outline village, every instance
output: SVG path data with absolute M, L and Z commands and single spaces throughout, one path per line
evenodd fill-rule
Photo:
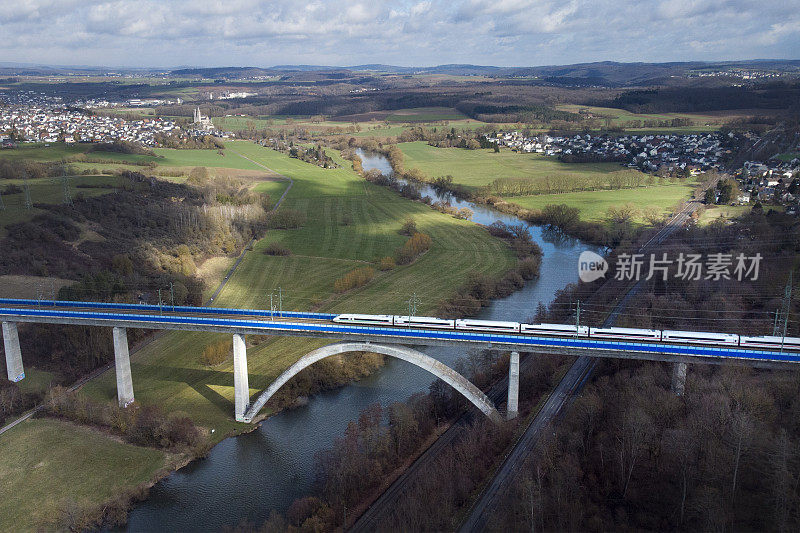
M 536 153 L 578 161 L 616 161 L 633 168 L 638 168 L 644 171 L 655 171 L 665 166 L 674 170 L 695 169 L 699 171 L 722 167 L 720 161 L 725 151 L 721 144 L 722 138 L 720 133 L 676 134 L 633 134 L 616 136 L 584 133 L 571 136 L 559 136 L 544 134 L 531 137 L 522 136 L 518 131 L 496 133 L 487 137 L 487 141 L 522 152 Z
M 711 170 L 728 171 L 737 179 L 740 192 L 734 202 L 741 205 L 758 202 L 784 206 L 787 213 L 794 214 L 800 213 L 798 202 L 800 193 L 800 157 L 788 158 L 772 157 L 765 161 L 748 161 L 736 168 L 724 168 L 723 157 L 731 151 L 724 146 L 724 135 L 718 132 L 683 134 L 631 134 L 615 136 L 584 133 L 571 136 L 562 136 L 543 134 L 527 137 L 516 131 L 500 132 L 486 136 L 487 141 L 519 152 L 536 153 L 575 162 L 612 161 L 647 172 L 663 171 L 688 176 Z M 731 140 L 734 133 L 729 133 Z
M 183 128 L 174 121 L 167 118 L 158 117 L 130 120 L 119 117 L 95 114 L 91 109 L 118 106 L 101 100 L 76 101 L 70 104 L 65 103 L 61 97 L 53 97 L 30 91 L 9 93 L 0 92 L 0 129 L 0 146 L 9 148 L 20 142 L 31 142 L 46 143 L 63 142 L 68 144 L 125 141 L 139 143 L 146 146 L 159 146 L 158 136 L 196 137 L 210 135 L 228 138 L 233 134 L 217 130 L 210 118 L 201 114 L 198 107 L 195 111 L 192 123 Z M 125 103 L 131 106 L 141 105 L 141 100 L 133 99 Z
M 112 117 L 91 115 L 79 109 L 47 104 L 28 104 L 30 105 L 13 106 L 0 109 L 0 141 L 6 148 L 17 142 L 64 142 L 68 144 L 79 142 L 109 142 L 121 140 L 139 143 L 149 146 L 157 146 L 155 138 L 158 134 L 174 134 L 181 131 L 180 127 L 173 121 L 158 118 L 135 120 L 128 120 Z

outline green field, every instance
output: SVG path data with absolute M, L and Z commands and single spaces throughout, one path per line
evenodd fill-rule
M 434 107 L 375 112 L 343 117 L 331 117 L 319 122 L 312 122 L 310 117 L 264 116 L 229 116 L 212 118 L 214 123 L 219 129 L 235 131 L 251 129 L 284 129 L 305 128 L 315 135 L 334 134 L 330 129 L 337 128 L 347 129 L 356 125 L 360 131 L 347 132 L 343 135 L 359 137 L 387 137 L 399 135 L 413 125 L 432 128 L 443 127 L 441 122 L 447 122 L 447 127 L 474 129 L 487 123 L 470 119 L 453 108 Z M 510 127 L 510 125 L 495 124 L 496 128 Z
M 707 225 L 717 221 L 726 222 L 750 213 L 752 209 L 752 205 L 738 205 L 734 206 L 726 205 L 717 205 L 713 206 L 705 206 L 701 213 L 698 223 L 701 225 Z M 785 211 L 785 206 L 765 205 L 763 208 L 765 214 L 771 211 L 781 212 Z
M 419 108 L 400 110 L 394 111 L 385 118 L 386 121 L 394 123 L 450 121 L 462 120 L 467 118 L 464 114 L 452 108 L 440 107 L 425 107 Z
M 473 190 L 489 184 L 499 178 L 519 178 L 540 179 L 549 175 L 570 176 L 598 176 L 625 169 L 617 163 L 589 163 L 573 164 L 563 163 L 554 158 L 538 154 L 518 153 L 506 150 L 496 153 L 490 149 L 468 150 L 456 148 L 433 148 L 423 141 L 398 144 L 404 155 L 405 169 L 418 168 L 430 178 L 439 176 L 452 175 L 455 183 L 463 185 Z
M 14 149 L 0 150 L 0 158 L 15 159 L 28 159 L 36 161 L 60 161 L 78 155 L 83 154 L 92 159 L 101 159 L 113 164 L 138 163 L 154 163 L 160 166 L 175 167 L 193 167 L 197 166 L 216 167 L 247 170 L 261 170 L 257 165 L 239 157 L 228 157 L 228 152 L 224 150 L 222 155 L 216 150 L 190 149 L 174 149 L 158 148 L 152 149 L 156 156 L 97 151 L 88 152 L 90 146 L 85 144 L 69 145 L 62 143 L 52 143 L 48 145 L 36 144 L 23 144 Z M 95 163 L 87 163 L 75 162 L 76 165 L 98 165 Z
M 677 204 L 689 197 L 694 189 L 693 184 L 671 184 L 629 189 L 575 192 L 571 193 L 508 197 L 504 199 L 529 209 L 540 209 L 549 204 L 566 204 L 579 209 L 581 220 L 596 222 L 605 222 L 608 208 L 632 204 L 639 210 L 651 206 L 657 206 L 663 214 L 671 213 Z M 644 221 L 640 215 L 634 219 L 638 222 Z
M 26 159 L 36 161 L 59 161 L 73 155 L 84 153 L 90 146 L 83 144 L 49 143 L 50 144 L 32 143 L 22 143 L 17 148 L 0 150 L 0 158 L 13 160 L 22 159 Z
M 165 454 L 157 450 L 138 447 L 118 442 L 93 429 L 81 427 L 57 420 L 35 419 L 24 422 L 0 437 L 0 531 L 33 531 L 39 529 L 54 530 L 69 501 L 81 506 L 96 504 L 113 496 L 121 490 L 149 481 L 165 464 Z
M 347 168 L 347 162 L 332 153 L 343 168 L 323 169 L 248 142 L 228 142 L 231 161 L 234 150 L 296 181 L 281 209 L 296 209 L 306 214 L 308 220 L 301 229 L 270 232 L 245 259 L 216 302 L 220 306 L 261 308 L 268 307 L 267 296 L 272 290 L 282 289 L 284 309 L 400 313 L 406 308 L 408 298 L 415 292 L 424 300 L 419 312 L 429 312 L 467 278 L 468 272 L 501 273 L 515 263 L 505 244 L 491 237 L 480 227 L 439 213 L 421 204 L 399 198 L 394 192 L 366 182 Z M 147 346 L 132 362 L 136 397 L 145 403 L 158 403 L 168 410 L 183 410 L 203 425 L 216 429 L 219 437 L 238 426 L 232 419 L 233 378 L 231 361 L 209 370 L 198 362 L 200 351 L 208 343 L 229 337 L 211 334 L 171 333 Z M 397 233 L 405 219 L 410 216 L 415 219 L 420 230 L 431 235 L 434 244 L 431 250 L 411 265 L 380 273 L 367 286 L 338 295 L 333 292 L 333 282 L 349 271 L 390 254 L 408 238 Z M 302 355 L 325 342 L 288 338 L 272 338 L 250 349 L 248 355 L 251 395 L 263 389 L 284 369 Z M 112 400 L 115 394 L 113 373 L 87 384 L 84 390 L 95 398 Z M 293 251 L 290 257 L 268 256 L 262 253 L 267 243 L 278 241 Z
M 193 167 L 197 166 L 216 167 L 250 170 L 260 170 L 257 166 L 246 160 L 236 156 L 228 157 L 227 151 L 223 151 L 224 155 L 219 154 L 217 150 L 187 149 L 175 150 L 177 149 L 154 148 L 155 156 L 106 152 L 92 152 L 86 155 L 92 158 L 100 158 L 112 162 L 137 162 L 154 163 L 160 166 L 177 167 Z
M 721 114 L 717 113 L 661 113 L 645 114 L 635 113 L 622 109 L 568 104 L 557 106 L 557 109 L 577 113 L 582 110 L 586 111 L 595 118 L 610 119 L 611 125 L 618 126 L 633 120 L 656 120 L 660 121 L 678 118 L 691 119 L 695 124 L 695 129 L 710 128 L 712 129 L 734 118 L 749 116 L 745 111 L 732 111 Z M 672 131 L 681 128 L 668 128 Z
M 155 108 L 149 107 L 109 107 L 107 108 L 100 108 L 97 110 L 104 114 L 115 115 L 137 115 L 143 118 L 154 117 L 155 115 Z

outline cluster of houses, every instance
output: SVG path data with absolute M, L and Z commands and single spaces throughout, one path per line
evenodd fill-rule
M 688 73 L 688 77 L 737 77 L 746 80 L 778 78 L 789 74 L 783 72 L 763 70 L 739 69 L 729 69 L 731 70 L 693 71 Z
M 632 168 L 638 168 L 644 171 L 654 171 L 664 167 L 672 169 L 686 169 L 698 171 L 720 167 L 720 160 L 725 151 L 721 144 L 722 136 L 718 133 L 676 134 L 632 134 L 616 136 L 584 133 L 571 136 L 554 136 L 543 134 L 528 138 L 516 131 L 495 133 L 487 136 L 486 140 L 517 151 L 538 153 L 550 156 L 574 156 L 576 160 L 590 158 L 599 160 L 618 161 Z
M 739 203 L 748 203 L 756 201 L 781 204 L 785 206 L 788 213 L 793 214 L 800 213 L 800 156 L 787 161 L 779 158 L 772 158 L 765 162 L 757 161 L 747 161 L 735 174 L 740 188 Z
M 0 142 L 12 141 L 33 142 L 55 142 L 62 141 L 67 143 L 84 142 L 109 142 L 117 140 L 130 141 L 152 146 L 156 145 L 155 136 L 159 134 L 174 134 L 181 131 L 179 126 L 172 121 L 159 118 L 133 120 L 104 116 L 93 116 L 75 108 L 68 108 L 60 106 L 32 104 L 0 108 Z

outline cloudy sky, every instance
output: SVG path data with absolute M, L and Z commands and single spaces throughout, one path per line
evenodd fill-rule
M 356 65 L 370 62 L 420 67 L 454 62 L 506 66 L 530 66 L 604 60 L 627 61 L 670 61 L 769 58 L 800 59 L 800 0 L 464 0 L 436 1 L 330 0 L 326 1 L 280 0 L 0 0 L 0 62 L 148 67 L 203 66 L 270 66 L 278 64 Z

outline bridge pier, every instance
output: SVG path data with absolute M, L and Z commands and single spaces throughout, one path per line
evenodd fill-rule
M 672 382 L 671 388 L 673 393 L 679 396 L 683 395 L 685 391 L 685 385 L 688 368 L 687 363 L 673 363 Z
M 233 350 L 234 372 L 235 406 L 235 420 L 241 422 L 249 422 L 245 414 L 249 405 L 249 389 L 245 339 L 243 334 L 233 334 Z
M 509 380 L 508 389 L 507 410 L 506 419 L 509 420 L 516 418 L 518 414 L 519 377 L 519 365 L 520 357 L 518 352 L 511 352 L 509 364 Z
M 127 335 L 127 330 L 123 327 L 113 327 L 113 338 L 115 361 L 115 368 L 118 400 L 119 406 L 124 408 L 131 404 L 134 400 L 134 393 L 132 383 L 132 375 L 130 365 L 130 359 Z
M 2 328 L 8 380 L 14 382 L 18 382 L 25 378 L 24 368 L 22 362 L 17 325 L 15 322 L 2 322 Z

